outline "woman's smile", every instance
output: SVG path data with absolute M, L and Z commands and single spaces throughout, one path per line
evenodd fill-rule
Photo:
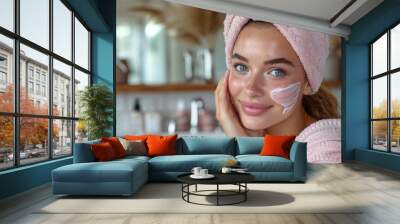
M 239 101 L 242 110 L 246 115 L 253 116 L 258 116 L 263 114 L 273 107 L 273 105 L 265 105 L 260 103 L 256 103 L 245 101 Z

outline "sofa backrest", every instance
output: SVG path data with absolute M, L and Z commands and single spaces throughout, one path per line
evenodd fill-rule
M 264 140 L 264 138 L 262 137 L 236 137 L 236 155 L 251 154 L 258 154 L 260 153 L 263 146 Z
M 100 143 L 100 140 L 95 140 L 91 141 L 83 142 L 79 143 L 75 143 L 74 148 L 73 159 L 73 163 L 80 163 L 91 162 L 95 162 L 96 160 L 92 151 L 91 150 L 91 145 Z
M 234 138 L 222 136 L 186 136 L 178 138 L 176 147 L 177 149 L 177 154 L 187 154 L 191 155 L 200 154 L 225 154 L 235 156 L 235 142 Z

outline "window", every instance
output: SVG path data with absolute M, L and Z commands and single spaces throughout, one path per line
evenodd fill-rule
M 20 0 L 20 32 L 22 36 L 43 47 L 47 49 L 49 48 L 49 13 L 44 13 L 49 11 L 49 0 L 34 0 L 36 1 L 28 0 Z
M 6 85 L 7 83 L 7 75 L 4 71 L 0 71 L 0 84 L 2 85 Z
M 35 79 L 34 78 L 34 74 L 33 67 L 31 66 L 29 66 L 29 71 L 28 72 L 30 81 L 31 80 Z
M 0 26 L 5 29 L 0 29 L 0 83 L 6 83 L 8 88 L 0 88 L 0 170 L 9 169 L 29 164 L 41 162 L 65 156 L 72 155 L 76 135 L 81 139 L 87 139 L 86 125 L 76 126 L 84 122 L 79 122 L 79 114 L 74 107 L 79 99 L 77 95 L 83 86 L 88 86 L 91 74 L 90 67 L 90 32 L 87 27 L 77 16 L 66 1 L 58 0 L 0 0 Z M 15 77 L 19 86 L 15 88 Z M 19 57 L 19 62 L 13 59 Z M 14 21 L 20 22 L 14 25 Z M 16 89 L 19 93 L 15 94 Z
M 28 82 L 28 90 L 29 94 L 33 94 L 34 92 L 34 85 L 32 81 Z
M 77 64 L 86 69 L 89 69 L 89 33 L 87 30 L 80 21 L 76 18 L 75 19 L 75 41 L 76 39 L 75 46 L 75 60 Z
M 40 95 L 40 84 L 36 84 L 36 95 Z
M 14 9 L 13 11 L 14 5 L 14 0 L 1 0 L 0 3 L 0 26 L 11 31 L 15 30 L 14 29 L 14 19 L 13 21 L 14 15 Z
M 0 169 L 5 169 L 10 168 L 14 166 L 14 143 L 13 138 L 14 140 L 14 134 L 13 129 L 14 131 L 13 117 L 11 116 L 4 116 L 0 114 L 0 136 L 3 136 L 0 140 Z
M 72 124 L 71 120 L 62 120 L 56 119 L 58 120 L 53 120 L 53 142 L 54 148 L 53 153 L 53 157 L 59 157 L 72 154 L 71 153 L 71 145 L 73 140 L 72 137 Z
M 371 62 L 371 68 L 370 83 L 371 87 L 370 91 L 371 99 L 371 149 L 395 153 L 400 153 L 400 89 L 397 87 L 400 86 L 400 24 L 397 25 L 391 28 L 370 44 Z
M 46 86 L 43 86 L 42 84 L 42 96 L 46 97 Z
M 72 60 L 71 55 L 72 41 L 72 25 L 71 21 L 72 17 L 72 13 L 61 1 L 57 0 L 53 0 L 53 11 L 54 19 L 53 17 L 54 28 L 53 32 L 54 40 L 53 38 L 54 44 L 54 52 L 59 55 L 69 60 Z
M 39 81 L 40 81 L 40 70 L 37 69 L 36 72 L 36 80 Z
M 3 54 L 0 54 L 0 87 L 0 91 L 4 92 L 7 84 L 7 56 Z
M 81 113 L 81 108 L 79 107 L 80 99 L 79 100 L 80 92 L 83 91 L 89 84 L 89 74 L 87 74 L 78 70 L 76 70 L 75 73 L 75 117 L 79 117 Z
M 61 101 L 64 104 L 65 99 L 64 98 L 65 95 L 72 95 L 72 90 L 70 89 L 65 89 L 65 84 L 67 83 L 72 84 L 72 70 L 71 66 L 69 66 L 55 59 L 53 61 L 54 68 L 53 73 L 53 80 L 54 78 L 53 86 L 53 90 L 55 94 L 53 96 L 53 103 L 59 103 Z M 72 117 L 72 108 L 70 107 L 66 109 L 65 113 L 62 113 L 62 116 L 65 116 Z M 61 112 L 59 110 L 57 107 L 57 110 L 53 110 L 53 114 L 57 114 Z M 72 98 L 68 99 L 66 100 L 68 100 L 68 104 L 71 105 L 72 103 Z M 59 100 L 58 102 L 58 97 L 60 97 L 60 101 Z
M 6 68 L 7 66 L 7 57 L 4 55 L 0 55 L 0 67 Z

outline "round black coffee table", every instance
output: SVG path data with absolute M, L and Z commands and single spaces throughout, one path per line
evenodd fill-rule
M 191 173 L 186 174 L 178 175 L 177 180 L 182 183 L 182 199 L 187 202 L 190 203 L 202 205 L 217 205 L 217 206 L 238 204 L 247 200 L 247 193 L 249 190 L 246 184 L 255 180 L 255 178 L 253 175 L 246 173 L 230 173 L 226 174 L 218 173 L 213 174 L 215 177 L 211 179 L 194 179 L 190 177 Z M 216 204 L 207 204 L 197 203 L 190 200 L 190 196 L 216 197 Z M 234 196 L 241 196 L 239 200 L 229 203 L 221 203 L 221 197 L 231 197 Z M 198 190 L 196 185 L 216 185 L 216 190 Z M 238 190 L 228 190 L 220 189 L 220 185 L 234 185 L 238 186 Z M 190 191 L 190 186 L 195 185 L 195 191 Z M 215 194 L 206 194 L 204 193 L 215 192 Z

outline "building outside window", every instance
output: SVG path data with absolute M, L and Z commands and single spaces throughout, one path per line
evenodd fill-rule
M 377 150 L 394 153 L 400 153 L 400 66 L 400 24 L 397 24 L 389 29 L 370 44 L 371 66 L 370 82 L 371 108 L 370 120 L 371 128 L 371 147 L 373 150 Z
M 13 1 L 7 1 L 1 4 L 11 4 L 9 8 L 13 9 L 7 15 L 13 16 L 15 21 L 19 21 L 15 30 L 4 31 L 0 28 L 0 82 L 13 87 L 0 92 L 0 120 L 2 131 L 0 135 L 0 170 L 8 169 L 62 157 L 72 155 L 74 142 L 87 139 L 86 128 L 79 123 L 79 114 L 71 107 L 65 107 L 80 101 L 78 93 L 84 86 L 88 86 L 90 82 L 83 82 L 80 80 L 90 80 L 90 32 L 85 24 L 76 16 L 74 11 L 62 0 L 37 0 L 33 1 L 17 1 L 20 3 L 15 5 Z M 20 86 L 16 89 L 13 71 L 16 66 L 19 66 L 18 82 Z M 57 98 L 63 93 L 63 106 L 57 106 Z M 49 90 L 50 78 L 53 78 L 53 89 Z M 58 85 L 59 80 L 64 80 L 64 88 Z M 80 87 L 75 89 L 65 88 L 65 85 Z M 14 106 L 20 108 L 19 112 L 14 111 Z M 14 91 L 20 91 L 20 94 L 14 94 Z M 19 61 L 11 60 L 19 57 Z M 54 104 L 50 105 L 52 98 Z M 71 55 L 75 55 L 74 61 Z M 14 129 L 19 130 L 15 134 Z M 34 132 L 39 134 L 33 136 Z M 79 73 L 78 77 L 74 76 Z

